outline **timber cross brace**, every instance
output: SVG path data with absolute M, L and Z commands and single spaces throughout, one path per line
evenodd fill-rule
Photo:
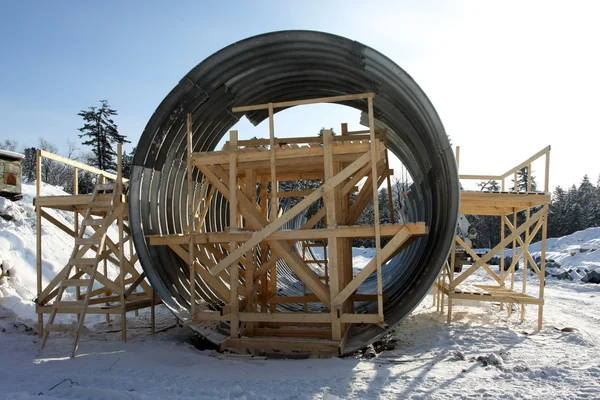
M 375 129 L 373 118 L 373 92 L 344 97 L 366 101 L 370 123 L 368 131 L 350 132 L 343 123 L 340 137 L 326 129 L 321 137 L 276 138 L 274 126 L 273 109 L 297 105 L 345 100 L 338 98 L 324 98 L 238 107 L 232 112 L 265 109 L 269 112 L 269 139 L 239 140 L 237 131 L 231 131 L 229 140 L 220 151 L 193 152 L 193 123 L 191 113 L 187 117 L 187 178 L 189 187 L 200 184 L 199 195 L 188 189 L 188 223 L 184 232 L 174 235 L 148 235 L 150 246 L 169 246 L 190 268 L 191 324 L 209 321 L 229 323 L 229 335 L 221 344 L 222 349 L 299 350 L 344 354 L 344 340 L 352 324 L 373 324 L 381 327 L 385 325 L 383 302 L 382 265 L 419 237 L 428 233 L 423 222 L 381 225 L 379 216 L 378 189 L 391 175 L 387 153 L 385 129 Z M 352 274 L 352 242 L 353 238 L 375 238 L 375 256 L 356 277 Z M 205 224 L 214 201 L 228 200 L 228 225 L 223 231 L 210 231 Z M 304 296 L 281 296 L 276 288 L 289 276 L 282 276 L 278 268 L 288 267 L 304 287 Z M 294 191 L 279 191 L 279 182 L 292 180 L 298 182 L 321 181 L 317 188 Z M 352 225 L 371 201 L 375 211 L 374 225 Z M 375 293 L 356 293 L 361 284 L 374 273 L 377 284 Z M 377 313 L 356 313 L 354 302 L 374 302 Z M 304 217 L 308 207 L 322 199 L 322 206 L 308 219 Z M 322 246 L 327 256 L 317 261 L 312 248 Z M 301 311 L 289 312 L 283 305 L 304 304 Z M 299 229 L 288 229 L 291 221 L 303 220 Z M 279 201 L 295 199 L 295 205 L 283 207 Z M 383 248 L 379 245 L 384 237 L 391 238 Z M 393 222 L 394 210 L 389 202 Z
M 538 306 L 537 321 L 537 329 L 543 329 L 543 319 L 547 234 L 549 204 L 551 197 L 549 193 L 550 146 L 547 146 L 516 166 L 501 175 L 460 175 L 461 179 L 468 180 L 495 181 L 501 190 L 489 191 L 463 191 L 461 195 L 461 213 L 468 215 L 480 215 L 499 218 L 500 242 L 484 254 L 477 254 L 469 244 L 459 236 L 455 236 L 456 246 L 452 248 L 450 257 L 434 287 L 434 304 L 443 315 L 445 305 L 447 305 L 447 321 L 451 323 L 453 300 L 468 300 L 500 303 L 501 310 L 506 306 L 509 317 L 512 313 L 514 304 L 520 305 L 520 322 L 525 319 L 526 304 Z M 538 160 L 544 159 L 544 176 L 543 191 L 535 191 L 530 172 L 523 187 L 518 186 L 517 172 L 525 168 L 529 171 L 533 171 L 532 164 Z M 540 283 L 537 296 L 527 293 L 527 287 L 529 268 Z M 481 268 L 495 281 L 494 285 L 474 283 L 474 273 Z M 457 251 L 462 251 L 469 255 L 473 264 L 463 271 L 461 266 L 457 268 Z M 535 260 L 530 252 L 530 245 L 539 234 L 540 245 L 539 260 Z M 515 271 L 521 261 L 523 268 L 523 279 L 519 289 L 515 283 Z M 493 272 L 490 262 L 495 257 L 499 258 L 499 273 Z M 505 251 L 512 243 L 512 252 L 508 264 L 505 259 Z M 513 184 L 510 188 L 505 181 L 513 177 Z M 456 156 L 458 162 L 461 148 L 457 147 Z

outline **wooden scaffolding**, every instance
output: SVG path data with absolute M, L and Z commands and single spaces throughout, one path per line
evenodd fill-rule
M 368 324 L 385 325 L 381 266 L 418 237 L 428 233 L 424 223 L 381 225 L 379 221 L 378 189 L 390 176 L 384 130 L 375 130 L 373 114 L 373 93 L 237 107 L 232 112 L 268 110 L 269 139 L 238 140 L 237 131 L 231 131 L 229 140 L 221 151 L 192 153 L 192 117 L 188 113 L 188 228 L 180 235 L 148 236 L 150 246 L 168 246 L 190 266 L 190 298 L 192 323 L 212 321 L 228 324 L 230 335 L 221 345 L 221 349 L 303 351 L 342 354 L 350 324 Z M 276 138 L 273 115 L 275 109 L 306 104 L 361 100 L 368 106 L 369 130 L 350 132 L 343 123 L 339 137 L 326 130 L 322 137 Z M 229 226 L 221 232 L 205 232 L 205 218 L 217 190 L 229 203 Z M 356 277 L 352 275 L 352 238 L 375 238 L 376 255 Z M 278 293 L 278 260 L 283 260 L 305 287 L 302 296 L 283 296 Z M 322 197 L 324 206 L 298 230 L 283 229 L 287 223 Z M 280 192 L 278 182 L 291 180 L 322 180 L 319 189 Z M 197 292 L 201 289 L 219 297 L 224 305 L 219 311 L 206 309 Z M 374 202 L 375 226 L 353 225 L 370 201 Z M 376 293 L 356 294 L 358 287 L 374 272 L 377 278 Z M 365 314 L 355 313 L 354 302 L 375 302 L 377 313 Z M 306 248 L 324 247 L 324 258 L 315 260 L 305 258 Z M 303 198 L 287 211 L 279 208 L 279 199 L 284 197 Z M 284 305 L 298 304 L 299 312 L 277 310 Z M 193 179 L 195 169 L 201 173 L 199 183 Z M 380 246 L 382 237 L 391 238 L 385 246 Z M 193 185 L 199 187 L 200 196 L 194 196 Z M 293 248 L 300 242 L 303 249 L 300 253 Z M 314 228 L 323 219 L 325 228 Z M 355 201 L 350 202 L 350 194 L 356 191 Z M 356 184 L 365 179 L 359 190 Z
M 527 304 L 538 305 L 538 329 L 542 329 L 544 298 L 547 228 L 549 203 L 551 198 L 549 191 L 549 174 L 550 146 L 548 146 L 502 175 L 459 175 L 462 180 L 498 181 L 501 185 L 501 192 L 473 191 L 461 191 L 460 214 L 468 215 L 496 216 L 500 218 L 500 243 L 483 255 L 478 255 L 462 238 L 457 235 L 448 261 L 434 286 L 434 304 L 443 315 L 444 309 L 444 298 L 447 297 L 447 321 L 451 323 L 453 300 L 464 300 L 483 301 L 500 303 L 502 307 L 508 305 L 507 309 L 510 316 L 514 304 L 521 305 L 521 322 L 525 317 L 525 308 Z M 532 163 L 545 156 L 545 171 L 543 191 L 532 191 Z M 455 273 L 456 248 L 463 248 L 469 255 L 474 263 L 461 273 Z M 496 283 L 492 285 L 485 285 L 465 281 L 482 267 Z M 536 296 L 527 293 L 528 265 L 532 269 L 539 281 L 539 290 Z M 530 253 L 529 245 L 541 231 L 541 248 L 539 266 Z M 527 168 L 527 187 L 519 189 L 517 175 L 522 168 Z M 523 281 L 520 287 L 515 286 L 515 271 L 521 260 L 523 265 Z M 512 255 L 510 265 L 505 269 L 505 249 L 512 245 Z M 489 264 L 490 260 L 499 255 L 499 270 L 497 274 Z M 507 189 L 506 180 L 512 177 L 514 185 Z M 459 162 L 460 148 L 456 148 L 457 163 Z
M 37 251 L 37 296 L 35 300 L 38 317 L 38 329 L 40 336 L 44 336 L 43 348 L 50 332 L 74 332 L 75 340 L 72 356 L 76 351 L 80 332 L 83 327 L 86 314 L 105 314 L 108 323 L 112 314 L 121 315 L 122 340 L 126 340 L 126 313 L 151 306 L 151 325 L 154 332 L 154 307 L 157 301 L 152 289 L 145 279 L 145 274 L 136 267 L 137 258 L 132 241 L 131 230 L 128 223 L 128 207 L 124 186 L 127 182 L 121 175 L 121 144 L 118 148 L 118 173 L 114 174 L 39 149 L 36 154 L 37 170 L 37 195 L 34 201 L 36 211 Z M 74 247 L 72 255 L 65 267 L 44 287 L 43 276 L 43 245 L 42 220 L 49 222 L 74 239 Z M 54 196 L 42 196 L 42 164 L 44 159 L 65 164 L 74 168 L 74 195 Z M 78 176 L 80 169 L 98 175 L 98 181 L 92 194 L 78 194 Z M 68 226 L 50 214 L 47 209 L 61 210 L 73 212 L 74 227 Z M 55 323 L 56 314 L 73 314 L 77 316 L 78 323 L 69 325 Z M 117 276 L 109 276 L 109 264 L 118 269 Z M 116 227 L 117 237 L 108 235 L 110 226 Z M 51 314 L 48 323 L 45 327 L 43 314 Z M 70 300 L 63 297 L 69 291 L 73 292 Z

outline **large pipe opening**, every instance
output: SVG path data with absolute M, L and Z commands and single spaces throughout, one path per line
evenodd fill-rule
M 148 246 L 146 236 L 182 233 L 187 222 L 186 139 L 186 114 L 192 113 L 194 121 L 193 152 L 213 150 L 224 134 L 244 116 L 230 111 L 235 106 L 371 92 L 375 92 L 374 107 L 377 125 L 388 129 L 388 148 L 406 167 L 414 182 L 407 201 L 407 221 L 425 221 L 431 233 L 417 241 L 383 267 L 384 289 L 388 296 L 384 304 L 385 319 L 390 328 L 409 315 L 429 290 L 447 257 L 453 241 L 459 207 L 459 181 L 453 153 L 439 116 L 425 94 L 406 72 L 382 54 L 358 42 L 326 33 L 303 31 L 283 31 L 252 37 L 231 45 L 214 54 L 192 69 L 164 99 L 146 126 L 136 150 L 130 189 L 130 219 L 135 245 L 143 268 L 156 292 L 170 309 L 182 320 L 189 320 L 189 272 L 187 264 L 165 246 Z M 366 324 L 352 326 L 346 348 L 348 352 L 363 347 L 385 333 L 384 329 Z M 207 217 L 207 231 L 222 230 L 227 224 L 227 201 L 218 196 Z M 302 285 L 290 273 L 277 287 L 291 296 L 302 291 Z M 198 296 L 210 304 L 219 305 L 208 289 L 203 291 L 203 282 L 197 282 Z M 221 334 L 208 325 L 196 328 L 211 340 L 218 341 Z M 258 124 L 268 116 L 263 110 L 245 114 L 252 123 Z M 364 101 L 350 101 L 342 104 L 367 112 Z M 369 291 L 375 283 L 371 278 L 359 290 Z M 191 190 L 200 190 L 197 184 Z

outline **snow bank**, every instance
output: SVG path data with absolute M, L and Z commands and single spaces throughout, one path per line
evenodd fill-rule
M 14 272 L 14 276 L 6 278 L 0 284 L 0 305 L 14 311 L 20 318 L 37 320 L 33 301 L 37 293 L 36 242 L 36 216 L 33 202 L 36 192 L 35 183 L 22 185 L 23 199 L 14 202 L 0 196 L 0 214 L 8 217 L 0 217 L 0 260 L 5 264 L 10 266 Z M 44 221 L 42 225 L 43 249 L 43 275 L 42 279 L 44 287 L 66 265 L 73 249 L 73 239 L 51 223 Z M 74 226 L 74 213 L 59 210 L 45 209 L 49 214 L 67 226 Z M 62 196 L 68 194 L 61 188 L 43 184 L 42 189 L 42 195 Z M 118 271 L 109 264 L 109 277 L 115 277 Z M 112 227 L 108 234 L 115 238 L 118 232 Z M 74 288 L 70 288 L 67 292 L 67 297 L 73 296 Z M 89 320 L 94 320 L 96 316 L 88 316 Z M 61 319 L 67 319 L 72 317 L 61 316 Z

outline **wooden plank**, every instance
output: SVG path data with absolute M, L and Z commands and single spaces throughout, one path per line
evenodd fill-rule
M 211 273 L 215 274 L 227 267 L 244 253 L 248 250 L 267 238 L 271 234 L 280 228 L 311 204 L 333 189 L 343 181 L 349 177 L 370 160 L 371 154 L 366 153 L 347 167 L 328 182 L 326 182 L 318 189 L 298 203 L 280 217 L 275 220 L 258 232 L 249 240 L 229 255 L 227 258 L 211 268 Z
M 229 200 L 229 222 L 231 230 L 237 230 L 239 227 L 238 208 L 237 193 L 237 147 L 238 132 L 235 130 L 230 131 L 229 162 L 230 171 L 229 180 L 230 195 Z M 231 264 L 230 273 L 230 299 L 229 303 L 231 307 L 230 322 L 230 335 L 233 339 L 239 337 L 239 319 L 238 315 L 239 309 L 239 296 L 238 292 L 239 276 L 239 266 L 237 260 Z M 237 241 L 230 241 L 230 252 L 235 252 L 238 245 Z
M 330 317 L 329 313 L 310 313 L 288 312 L 266 313 L 240 312 L 239 315 L 240 321 L 263 322 L 300 322 L 317 323 L 330 322 Z
M 297 337 L 315 339 L 326 339 L 331 340 L 331 331 L 323 329 L 309 329 L 287 328 L 254 328 L 254 336 L 282 337 Z
M 67 234 L 72 237 L 76 237 L 77 235 L 76 231 L 75 231 L 59 221 L 40 207 L 39 209 L 41 216 L 47 220 Z M 87 239 L 89 240 L 93 240 L 98 238 L 93 238 L 95 239 Z
M 300 279 L 307 283 L 313 292 L 323 300 L 326 305 L 329 305 L 330 298 L 327 289 L 319 279 L 317 275 L 312 271 L 306 265 L 290 246 L 289 244 L 276 241 L 270 241 L 269 244 L 276 255 L 282 257 L 294 271 Z M 268 222 L 263 216 L 243 193 L 238 193 L 239 200 L 247 213 L 245 216 L 251 228 L 257 230 L 267 226 Z M 226 178 L 225 172 L 217 166 L 210 168 L 202 166 L 199 168 L 209 180 L 215 185 L 225 198 L 229 198 L 229 190 L 219 179 L 215 174 L 215 172 Z
M 352 281 L 331 301 L 332 307 L 340 307 L 346 299 L 352 295 L 358 288 L 377 268 L 377 261 L 375 258 L 370 261 Z M 381 251 L 381 255 L 382 259 L 387 259 L 388 256 L 392 254 L 404 243 L 410 238 L 411 234 L 409 230 L 405 228 L 403 228 L 385 245 Z
M 375 93 L 361 93 L 363 94 L 343 95 L 339 96 L 325 97 L 302 100 L 288 101 L 273 103 L 254 105 L 235 107 L 232 108 L 232 112 L 244 112 L 261 110 L 265 110 L 271 108 L 280 108 L 311 104 L 341 102 L 371 98 L 375 96 Z
M 381 320 L 379 314 L 353 314 L 343 313 L 340 318 L 342 323 L 351 324 L 380 324 Z
M 451 287 L 453 289 L 466 279 L 483 264 L 487 262 L 504 247 L 514 240 L 515 236 L 522 234 L 527 229 L 539 220 L 542 214 L 541 211 L 545 212 L 547 209 L 547 205 L 540 211 L 539 211 L 515 231 L 482 257 L 453 281 Z
M 339 257 L 338 249 L 341 244 L 337 238 L 332 236 L 327 239 L 328 244 L 329 258 L 328 264 L 330 277 L 330 296 L 332 299 L 336 297 L 340 290 L 339 279 L 339 265 L 341 261 Z M 324 184 L 331 182 L 334 177 L 333 152 L 333 147 L 332 132 L 326 129 L 323 133 L 324 161 Z M 326 219 L 328 228 L 336 228 L 338 219 L 337 213 L 339 212 L 338 205 L 336 201 L 336 186 L 331 190 L 324 194 L 324 206 L 326 210 Z M 338 310 L 334 309 L 331 313 L 331 321 L 332 339 L 336 341 L 340 341 L 342 337 L 342 328 Z
M 518 165 L 508 170 L 508 171 L 501 175 L 502 178 L 505 178 L 509 176 L 514 173 L 518 172 L 520 170 L 524 167 L 530 164 L 545 154 L 546 154 L 551 150 L 551 146 L 549 144 L 548 146 L 539 151 L 529 158 Z
M 469 246 L 457 235 L 455 238 L 456 242 L 471 256 L 474 261 L 476 261 L 481 257 L 474 252 L 470 246 Z M 500 284 L 504 283 L 503 282 L 502 278 L 497 275 L 487 264 L 488 263 L 483 263 L 482 266 L 494 280 Z M 451 275 L 451 280 L 453 278 Z
M 112 180 L 117 180 L 117 175 L 88 165 L 83 163 L 60 156 L 49 152 L 44 150 L 38 150 L 41 157 L 49 159 L 60 162 L 64 164 L 84 170 L 103 176 Z M 129 181 L 127 179 L 123 179 L 124 183 Z
M 376 232 L 375 240 L 376 256 L 375 254 L 377 278 L 378 312 L 380 323 L 384 323 L 383 306 L 382 271 L 381 272 L 382 265 L 381 244 L 380 221 L 378 190 L 378 185 L 373 184 L 373 202 L 374 214 L 375 234 Z M 369 125 L 371 140 L 371 152 L 372 182 L 374 183 L 378 181 L 377 161 L 378 163 L 376 145 L 379 142 L 375 138 L 373 99 L 369 97 L 368 102 L 368 107 Z

